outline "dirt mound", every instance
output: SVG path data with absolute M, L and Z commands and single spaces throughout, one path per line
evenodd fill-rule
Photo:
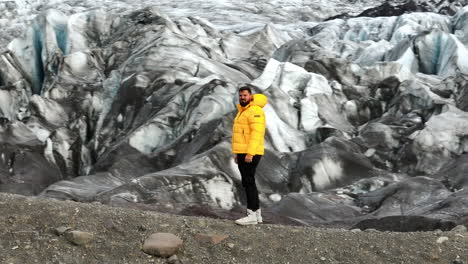
M 113 207 L 97 204 L 85 204 L 68 201 L 61 201 L 26 197 L 8 194 L 0 194 L 0 259 L 0 263 L 178 263 L 350 263 L 468 263 L 468 233 L 464 231 L 450 232 L 427 232 L 405 233 L 369 231 L 354 231 L 265 224 L 254 226 L 242 227 L 235 225 L 232 221 L 201 217 L 181 216 Z M 155 232 L 164 232 L 174 234 L 183 240 L 183 245 L 176 258 L 166 259 L 145 254 L 142 250 L 143 241 Z M 83 242 L 75 243 L 65 235 L 69 230 L 80 231 L 85 235 Z M 208 236 L 217 235 L 211 241 Z

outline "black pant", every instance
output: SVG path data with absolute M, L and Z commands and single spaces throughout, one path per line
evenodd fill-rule
M 253 156 L 252 163 L 245 163 L 245 158 L 246 154 L 237 154 L 238 167 L 241 175 L 242 181 L 242 185 L 246 193 L 247 203 L 247 208 L 253 211 L 259 210 L 259 202 L 258 191 L 256 186 L 255 177 L 255 172 L 258 165 L 262 156 L 258 155 Z

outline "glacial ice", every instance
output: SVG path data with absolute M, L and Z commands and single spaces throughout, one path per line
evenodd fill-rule
M 466 8 L 460 9 L 455 16 L 427 13 L 412 13 L 390 17 L 343 17 L 343 10 L 354 16 L 363 12 L 355 6 L 376 7 L 380 1 L 339 2 L 307 1 L 309 6 L 303 7 L 303 1 L 245 2 L 245 6 L 229 1 L 181 1 L 171 4 L 180 8 L 172 9 L 165 0 L 158 3 L 160 9 L 151 6 L 137 11 L 126 2 L 106 1 L 101 9 L 91 10 L 96 3 L 84 0 L 79 8 L 66 1 L 54 1 L 58 9 L 43 12 L 33 20 L 23 35 L 12 41 L 0 56 L 0 136 L 3 156 L 23 155 L 32 165 L 0 163 L 0 190 L 82 201 L 96 201 L 117 205 L 138 203 L 149 208 L 181 212 L 191 204 L 206 205 L 216 209 L 229 210 L 245 203 L 239 174 L 230 151 L 231 126 L 235 114 L 236 92 L 240 83 L 253 83 L 270 101 L 264 108 L 267 120 L 266 151 L 257 173 L 261 204 L 277 214 L 307 224 L 348 221 L 399 214 L 431 216 L 455 221 L 454 215 L 466 213 L 464 192 L 458 190 L 468 182 L 460 172 L 467 148 L 464 95 L 467 89 Z M 26 14 L 41 3 L 45 8 L 52 3 L 37 1 L 15 1 L 16 14 Z M 34 175 L 21 172 L 21 166 L 39 171 Z M 322 13 L 309 12 L 321 2 Z M 437 208 L 439 202 L 447 203 L 447 207 Z M 144 7 L 146 1 L 131 4 Z M 340 18 L 321 22 L 335 15 Z
M 310 39 L 343 58 L 351 59 L 362 66 L 371 66 L 381 61 L 397 61 L 404 65 L 414 73 L 419 72 L 438 75 L 446 77 L 460 72 L 465 73 L 468 65 L 464 60 L 467 50 L 452 33 L 451 18 L 438 14 L 412 13 L 398 17 L 378 18 L 352 18 L 346 21 L 336 20 L 321 24 L 314 32 Z M 461 19 L 462 15 L 458 14 L 455 19 Z M 412 42 L 405 45 L 406 40 Z M 419 54 L 413 54 L 416 50 Z M 452 56 L 456 58 L 451 60 Z M 334 43 L 334 45 L 327 44 Z
M 467 148 L 466 143 L 463 139 L 467 136 L 468 130 L 467 113 L 451 107 L 448 111 L 432 117 L 427 121 L 424 129 L 415 133 L 414 138 L 414 146 L 417 150 L 418 156 L 418 162 L 416 168 L 421 171 L 431 174 L 440 169 L 451 157 L 461 155 L 465 150 Z M 450 129 L 446 129 L 448 125 L 450 125 Z
M 56 102 L 56 101 L 36 95 L 33 95 L 30 99 L 30 104 L 34 110 L 34 114 L 43 119 L 47 121 L 47 123 L 53 126 L 58 127 L 65 126 L 69 121 L 68 115 L 61 105 Z

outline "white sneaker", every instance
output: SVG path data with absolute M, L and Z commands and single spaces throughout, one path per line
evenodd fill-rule
M 259 209 L 255 211 L 257 219 L 258 224 L 259 223 L 263 223 L 261 212 L 261 209 Z
M 249 209 L 247 209 L 247 216 L 239 219 L 235 221 L 236 224 L 243 225 L 253 225 L 258 223 L 257 218 L 257 213 Z

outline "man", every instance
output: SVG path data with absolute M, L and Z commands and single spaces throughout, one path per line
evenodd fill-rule
M 234 120 L 232 138 L 232 151 L 235 155 L 234 159 L 238 165 L 247 199 L 247 216 L 235 221 L 236 224 L 243 225 L 249 225 L 262 223 L 261 209 L 259 207 L 259 200 L 258 193 L 255 181 L 255 172 L 257 167 L 264 152 L 264 138 L 266 125 L 264 112 L 262 108 L 266 105 L 267 101 L 266 95 L 258 94 L 252 95 L 252 87 L 249 85 L 244 85 L 239 90 L 239 103 L 237 106 L 238 112 Z

